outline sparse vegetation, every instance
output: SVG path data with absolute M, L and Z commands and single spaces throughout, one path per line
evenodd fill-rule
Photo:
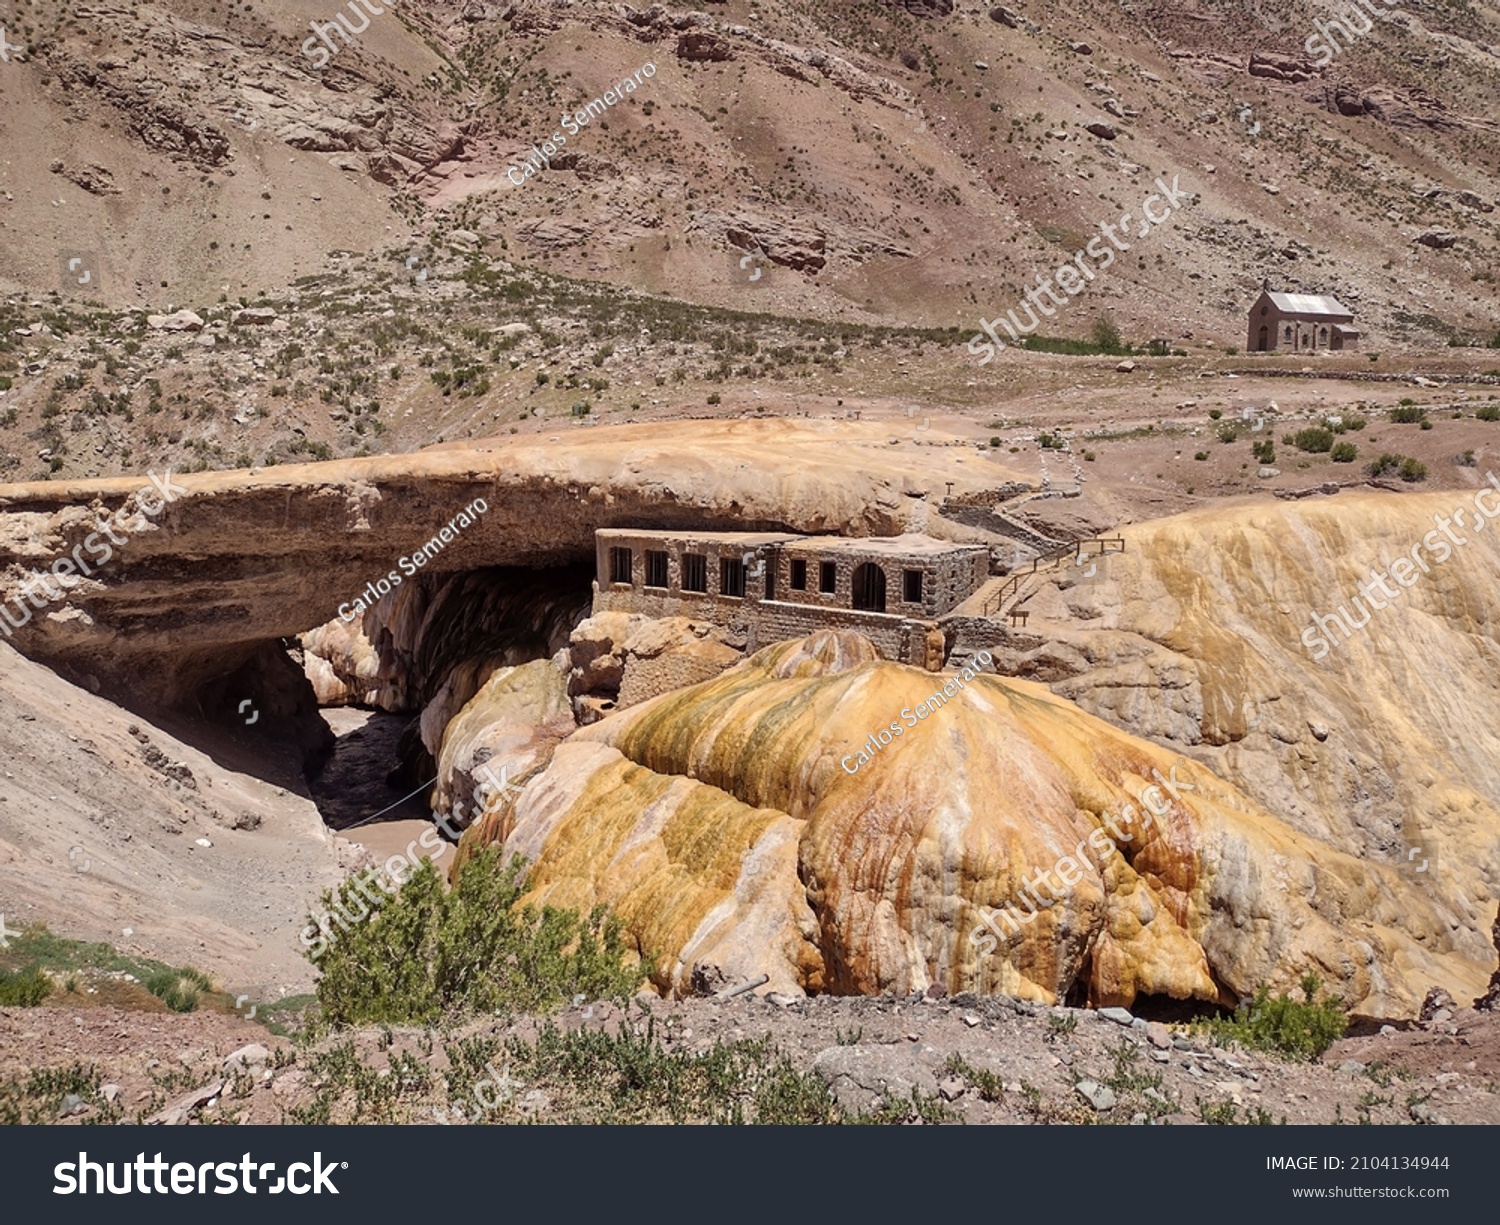
M 52 980 L 34 969 L 16 972 L 0 969 L 0 1007 L 31 1007 L 39 1005 L 52 991 Z
M 1367 471 L 1373 478 L 1395 473 L 1404 481 L 1414 483 L 1425 479 L 1427 475 L 1427 466 L 1414 458 L 1391 453 L 1383 453 L 1367 466 Z
M 1311 427 L 1298 431 L 1292 438 L 1292 442 L 1299 450 L 1309 453 L 1327 453 L 1332 449 L 1334 439 L 1333 431 L 1324 427 Z
M 1232 1017 L 1204 1022 L 1215 1041 L 1233 1041 L 1250 1048 L 1273 1052 L 1291 1060 L 1309 1060 L 1320 1055 L 1347 1030 L 1348 1016 L 1338 999 L 1317 998 L 1321 984 L 1317 975 L 1307 974 L 1299 981 L 1303 999 L 1298 1000 L 1284 993 L 1272 997 L 1267 987 L 1260 987 L 1251 1001 L 1241 1006 Z
M 628 964 L 620 923 L 599 907 L 585 918 L 572 911 L 518 904 L 525 890 L 525 863 L 518 855 L 502 867 L 498 848 L 485 848 L 462 860 L 451 889 L 444 890 L 438 871 L 425 860 L 394 897 L 381 900 L 366 919 L 339 933 L 316 963 L 322 972 L 316 988 L 324 1022 L 331 1024 L 428 1022 L 466 1009 L 483 1012 L 544 1011 L 579 993 L 589 998 L 628 998 L 645 975 Z M 368 910 L 351 877 L 323 902 L 354 916 Z

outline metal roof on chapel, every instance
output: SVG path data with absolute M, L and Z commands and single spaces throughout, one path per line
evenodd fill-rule
M 1344 306 L 1335 298 L 1329 295 L 1319 295 L 1277 292 L 1267 290 L 1267 295 L 1278 310 L 1286 313 L 1308 315 L 1353 317 L 1353 312 Z

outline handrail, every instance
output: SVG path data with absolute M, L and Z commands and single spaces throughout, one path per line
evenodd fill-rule
M 1088 539 L 1077 540 L 1073 547 L 1075 557 L 1081 554 L 1085 546 L 1100 546 L 1100 553 L 1111 551 L 1106 546 L 1113 545 L 1118 545 L 1118 551 L 1125 551 L 1125 539 L 1121 536 L 1118 537 L 1103 537 Z

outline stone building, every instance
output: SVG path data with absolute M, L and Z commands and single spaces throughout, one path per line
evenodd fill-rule
M 849 628 L 864 634 L 886 658 L 921 666 L 940 667 L 943 655 L 939 619 L 974 593 L 989 577 L 989 551 L 985 546 L 956 544 L 920 535 L 874 538 L 816 537 L 758 532 L 655 532 L 626 529 L 602 529 L 596 532 L 597 577 L 594 586 L 593 612 L 622 611 L 657 617 L 684 616 L 710 621 L 745 633 L 747 651 L 828 628 Z
M 1246 352 L 1285 352 L 1302 353 L 1321 350 L 1334 351 L 1356 348 L 1361 333 L 1353 326 L 1354 314 L 1331 296 L 1275 292 L 1268 289 L 1263 290 L 1249 312 Z

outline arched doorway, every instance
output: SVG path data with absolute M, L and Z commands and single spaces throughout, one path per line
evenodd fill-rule
M 1269 339 L 1268 336 L 1268 328 L 1264 325 L 1259 328 L 1257 350 L 1263 352 L 1268 350 Z
M 882 613 L 886 611 L 886 578 L 883 569 L 873 563 L 862 563 L 855 569 L 852 576 L 853 606 L 855 610 L 878 612 Z

